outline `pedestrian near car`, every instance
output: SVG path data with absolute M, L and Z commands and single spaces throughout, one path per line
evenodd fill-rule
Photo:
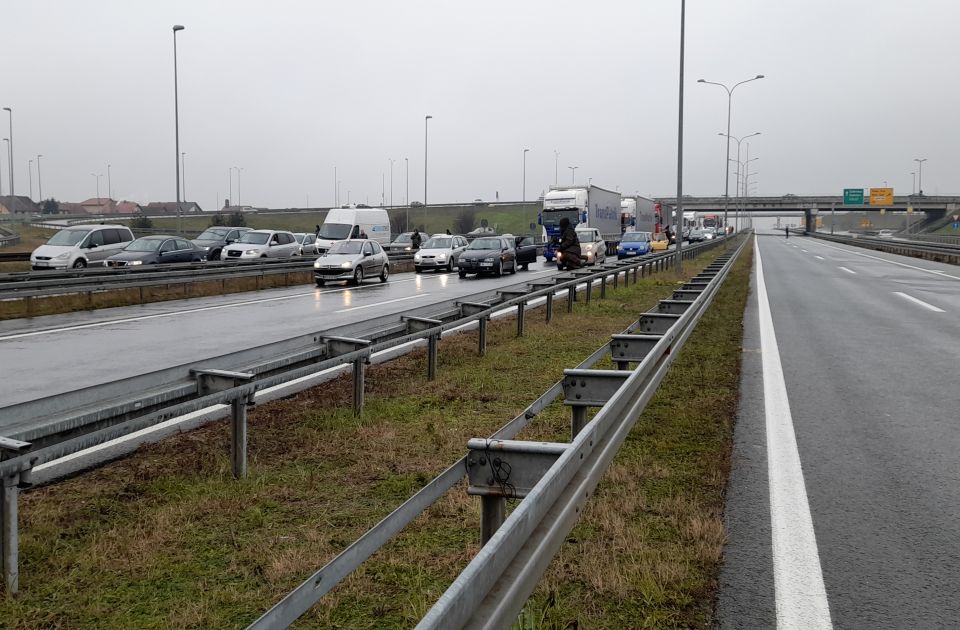
M 411 245 L 415 250 L 420 248 L 422 243 L 422 237 L 420 234 L 418 229 L 415 229 L 411 237 Z
M 560 242 L 557 247 L 558 257 L 558 267 L 577 268 L 581 266 L 582 260 L 582 253 L 577 235 L 575 229 L 570 225 L 570 221 L 566 216 L 560 219 L 559 226 L 561 230 Z
M 789 227 L 784 226 L 785 236 L 785 238 L 788 239 L 789 237 Z
M 321 229 L 319 224 L 317 224 L 315 230 L 315 236 L 319 237 L 320 229 Z
M 366 234 L 365 230 L 361 228 L 360 233 L 360 238 L 363 239 L 368 239 L 368 235 Z

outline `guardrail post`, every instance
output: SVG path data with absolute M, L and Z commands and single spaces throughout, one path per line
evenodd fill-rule
M 361 415 L 364 404 L 365 377 L 365 366 L 367 361 L 365 357 L 360 357 L 353 361 L 353 372 L 352 376 L 353 384 L 353 415 L 358 418 Z
M 356 357 L 352 363 L 353 399 L 353 413 L 356 418 L 361 415 L 364 404 L 365 366 L 369 361 L 369 355 Z M 366 347 L 372 344 L 370 340 L 346 337 L 324 337 L 323 340 L 327 347 L 327 356 L 336 356 L 349 353 Z
M 593 282 L 592 279 L 588 278 L 587 281 L 585 295 L 587 305 L 591 303 L 592 293 L 592 286 Z
M 576 282 L 568 288 L 567 305 L 567 311 L 568 313 L 572 312 L 575 300 L 576 300 Z
M 10 595 L 14 595 L 19 591 L 18 540 L 18 512 L 19 474 L 2 479 L 2 505 L 0 509 L 2 513 L 2 547 L 4 580 L 6 592 Z
M 233 475 L 238 479 L 247 476 L 247 405 L 253 403 L 253 397 L 251 393 L 235 399 L 231 401 L 231 460 Z M 251 373 L 239 372 L 215 369 L 191 369 L 191 374 L 197 379 L 199 395 L 205 395 L 228 390 L 253 380 L 255 375 Z
M 481 496 L 481 545 L 486 544 L 503 523 L 505 521 L 506 503 L 506 498 L 497 496 Z
M 546 295 L 546 302 L 545 313 L 546 311 L 545 319 L 547 323 L 552 322 L 553 310 L 553 299 L 554 295 L 552 291 Z
M 613 289 L 615 290 L 618 288 L 620 271 L 619 269 L 614 272 L 613 277 Z
M 487 345 L 487 325 L 489 318 L 483 317 L 478 322 L 478 352 L 480 356 L 485 356 L 485 353 Z
M 571 442 L 580 433 L 587 423 L 586 416 L 587 407 L 582 406 L 573 406 L 572 409 L 571 436 Z
M 428 337 L 428 354 L 427 377 L 431 381 L 436 379 L 436 375 L 438 359 L 438 344 L 440 333 L 438 327 L 442 325 L 442 321 L 434 319 L 417 317 L 404 317 L 403 319 L 411 332 L 420 332 L 429 330 L 433 330 Z
M 601 275 L 600 299 L 606 299 L 607 278 L 607 274 Z
M 524 334 L 524 321 L 526 302 L 522 302 L 517 305 L 517 336 L 521 338 Z
M 428 380 L 432 381 L 436 379 L 436 375 L 438 358 L 438 334 L 431 334 L 428 338 L 428 365 L 427 376 Z

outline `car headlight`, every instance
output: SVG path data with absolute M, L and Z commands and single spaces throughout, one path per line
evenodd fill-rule
M 317 259 L 316 261 L 315 259 L 313 266 L 315 269 L 319 269 L 321 267 L 320 260 L 321 259 Z
M 55 259 L 60 260 L 66 259 L 70 257 L 70 252 L 65 252 L 55 257 Z
M 443 261 L 446 259 L 446 254 L 440 254 L 436 256 L 436 258 L 437 260 L 442 262 Z
M 343 269 L 348 269 L 352 268 L 353 264 L 349 262 L 345 262 L 340 265 L 340 267 Z
M 484 262 L 492 262 L 494 261 L 494 257 L 488 257 L 484 259 Z
M 128 262 L 128 265 L 134 266 L 137 265 L 142 265 L 144 261 L 140 260 L 134 260 Z
M 419 252 L 414 255 L 414 260 L 418 262 L 421 260 L 421 255 Z
M 590 258 L 592 258 L 594 254 L 593 253 L 592 251 L 588 251 L 587 253 L 587 257 Z

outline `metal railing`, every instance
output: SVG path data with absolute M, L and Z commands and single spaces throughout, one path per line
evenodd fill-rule
M 960 264 L 960 245 L 956 245 L 900 240 L 888 238 L 859 236 L 854 238 L 817 232 L 805 232 L 804 235 L 816 238 L 873 250 L 952 264 Z
M 17 489 L 31 486 L 33 468 L 180 416 L 221 404 L 231 405 L 231 457 L 235 477 L 246 475 L 246 410 L 258 390 L 289 382 L 345 365 L 353 366 L 353 413 L 360 415 L 364 406 L 364 372 L 373 355 L 416 342 L 427 342 L 427 376 L 435 379 L 440 336 L 476 322 L 480 354 L 486 350 L 486 324 L 496 312 L 516 307 L 518 336 L 524 333 L 525 312 L 532 302 L 544 301 L 547 322 L 552 318 L 555 295 L 566 293 L 567 311 L 572 310 L 579 289 L 588 303 L 593 297 L 594 284 L 599 284 L 600 297 L 604 298 L 610 282 L 615 289 L 622 278 L 624 285 L 649 273 L 670 268 L 676 257 L 674 251 L 616 262 L 511 287 L 480 293 L 467 299 L 416 309 L 403 316 L 390 316 L 307 335 L 210 359 L 1 408 L 0 466 L 4 511 L 0 523 L 5 581 L 8 593 L 18 590 Z M 683 249 L 683 256 L 688 259 L 725 242 L 723 238 Z

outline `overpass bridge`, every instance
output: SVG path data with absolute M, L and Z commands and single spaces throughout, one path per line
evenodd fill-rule
M 910 207 L 913 212 L 925 214 L 928 222 L 942 219 L 948 214 L 960 214 L 960 196 L 950 195 L 912 195 L 894 196 L 894 204 L 885 206 L 871 205 L 843 205 L 843 195 L 787 195 L 780 196 L 729 198 L 729 214 L 746 214 L 752 216 L 779 216 L 804 215 L 807 226 L 816 226 L 812 217 L 820 212 L 832 210 L 847 212 L 907 212 Z M 682 205 L 685 212 L 708 213 L 723 213 L 727 200 L 724 196 L 702 197 L 684 196 Z M 656 200 L 668 206 L 676 207 L 676 197 L 661 197 Z

